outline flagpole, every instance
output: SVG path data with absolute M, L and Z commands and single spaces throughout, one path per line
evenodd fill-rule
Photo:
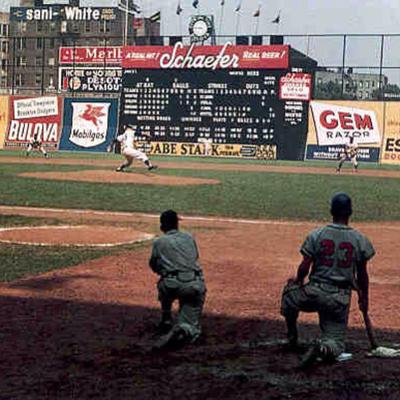
M 223 20 L 224 10 L 224 6 L 225 2 L 221 3 L 221 11 L 220 15 L 219 30 L 219 36 L 221 36 Z
M 240 9 L 237 13 L 236 29 L 236 36 L 238 36 L 239 29 L 240 23 Z

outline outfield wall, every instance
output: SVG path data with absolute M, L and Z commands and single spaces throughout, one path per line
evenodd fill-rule
M 121 107 L 116 98 L 80 98 L 56 96 L 0 96 L 0 149 L 24 150 L 36 132 L 49 151 L 61 150 L 93 152 L 105 152 L 107 147 L 118 132 Z M 359 161 L 400 165 L 400 102 L 318 101 L 312 101 L 309 108 L 307 140 L 303 143 L 296 143 L 295 154 L 304 154 L 306 160 L 337 160 L 350 136 L 354 136 L 360 147 Z M 216 143 L 212 137 L 212 127 L 210 127 L 211 139 L 172 141 L 160 137 L 149 143 L 145 141 L 139 142 L 139 146 L 151 155 L 223 157 L 274 160 L 284 160 L 293 158 L 280 150 L 286 141 L 293 147 L 291 132 L 296 132 L 294 126 L 273 143 L 252 145 L 247 143 Z

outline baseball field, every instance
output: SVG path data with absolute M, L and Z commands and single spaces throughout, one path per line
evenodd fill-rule
M 378 253 L 370 264 L 370 314 L 378 341 L 393 346 L 400 343 L 400 285 L 398 241 L 400 237 L 400 168 L 361 164 L 359 173 L 353 174 L 348 166 L 338 176 L 332 163 L 238 161 L 194 158 L 160 158 L 154 160 L 160 169 L 149 174 L 139 163 L 125 173 L 113 172 L 122 160 L 116 155 L 74 155 L 70 153 L 54 154 L 47 160 L 38 155 L 27 158 L 16 153 L 1 151 L 0 156 L 0 358 L 0 398 L 9 399 L 290 399 L 400 399 L 400 360 L 367 358 L 369 345 L 354 295 L 349 324 L 348 349 L 353 355 L 353 360 L 315 368 L 307 372 L 296 370 L 299 354 L 286 352 L 282 344 L 285 334 L 284 322 L 279 313 L 280 293 L 287 278 L 293 275 L 300 260 L 299 248 L 309 230 L 329 221 L 329 200 L 336 191 L 347 191 L 354 200 L 354 215 L 352 224 L 370 238 Z M 191 231 L 197 239 L 208 290 L 203 319 L 204 334 L 198 343 L 173 353 L 157 354 L 151 352 L 153 330 L 159 319 L 156 285 L 157 278 L 147 266 L 152 239 L 158 233 L 158 214 L 169 207 L 182 214 L 181 229 Z M 300 321 L 301 340 L 306 343 L 318 333 L 317 316 L 302 314 Z

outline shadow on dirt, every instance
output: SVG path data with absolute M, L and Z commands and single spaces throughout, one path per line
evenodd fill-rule
M 287 398 L 296 399 L 400 399 L 399 361 L 368 359 L 363 356 L 368 346 L 364 331 L 352 330 L 349 335 L 349 349 L 355 356 L 352 361 L 317 368 L 306 373 L 296 370 L 298 355 L 285 352 L 276 341 L 285 337 L 282 321 L 243 319 L 208 315 L 204 317 L 204 336 L 197 345 L 170 354 L 155 354 L 151 352 L 153 328 L 159 317 L 158 310 L 133 306 L 84 303 L 46 299 L 4 297 L 0 298 L 0 349 L 1 399 L 215 399 L 248 399 L 252 398 L 273 399 Z M 378 338 L 400 342 L 400 332 L 379 332 Z M 317 332 L 317 327 L 302 325 L 302 334 L 312 335 Z

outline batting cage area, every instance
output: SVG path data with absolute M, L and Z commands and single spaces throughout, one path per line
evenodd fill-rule
M 300 261 L 299 248 L 309 231 L 330 221 L 329 202 L 332 194 L 340 190 L 348 192 L 353 199 L 355 216 L 350 224 L 369 237 L 377 253 L 368 266 L 370 278 L 370 316 L 378 344 L 395 348 L 400 344 L 400 283 L 397 244 L 400 236 L 399 189 L 400 170 L 395 167 L 370 167 L 362 164 L 357 174 L 347 167 L 337 175 L 333 163 L 215 161 L 211 159 L 156 158 L 159 170 L 148 172 L 139 162 L 123 174 L 114 171 L 121 161 L 113 154 L 95 157 L 54 154 L 47 160 L 38 155 L 28 158 L 6 153 L 0 157 L 0 278 L 0 347 L 1 399 L 254 399 L 400 399 L 399 359 L 368 357 L 371 347 L 357 303 L 357 295 L 353 294 L 346 351 L 352 355 L 351 359 L 326 365 L 318 364 L 305 372 L 297 368 L 302 349 L 292 353 L 285 348 L 286 329 L 280 310 L 281 293 L 287 279 L 294 274 Z M 157 277 L 148 266 L 152 240 L 159 232 L 159 213 L 171 207 L 182 215 L 181 230 L 192 232 L 198 244 L 207 287 L 207 294 L 202 321 L 203 332 L 198 342 L 176 351 L 158 353 L 153 351 L 154 329 L 161 317 L 156 287 Z M 315 314 L 302 314 L 300 318 L 300 344 L 305 345 L 319 334 L 318 320 Z

